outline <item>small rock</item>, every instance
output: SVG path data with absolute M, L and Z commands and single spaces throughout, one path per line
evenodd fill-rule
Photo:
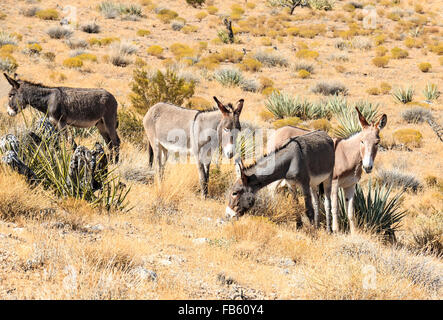
M 196 244 L 203 244 L 207 242 L 209 240 L 206 238 L 196 238 L 195 240 L 194 238 L 192 242 Z
M 166 265 L 170 265 L 173 263 L 171 261 L 166 259 L 163 259 L 159 261 L 161 264 Z
M 291 266 L 295 266 L 295 264 L 296 264 L 294 260 L 287 258 L 283 258 L 285 259 L 281 259 L 279 265 L 282 266 L 288 267 Z
M 143 280 L 157 281 L 157 276 L 156 272 L 147 269 L 143 267 L 140 266 L 135 268 L 130 272 L 133 274 Z

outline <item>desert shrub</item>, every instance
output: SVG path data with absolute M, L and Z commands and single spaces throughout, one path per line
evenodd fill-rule
M 298 77 L 304 79 L 309 78 L 311 74 L 309 71 L 302 69 L 298 71 Z
M 374 38 L 374 44 L 377 46 L 379 46 L 385 42 L 386 38 L 387 37 L 383 34 L 382 34 L 380 35 L 379 35 L 375 37 Z
M 175 20 L 177 21 L 172 21 L 171 26 L 174 31 L 179 31 L 185 26 L 185 22 L 180 20 Z
M 429 46 L 430 51 L 438 55 L 443 55 L 443 43 L 440 44 L 432 45 Z
M 238 69 L 232 68 L 224 68 L 217 70 L 214 74 L 214 78 L 220 83 L 224 86 L 236 86 L 241 85 L 244 80 L 242 73 Z
M 380 85 L 380 92 L 383 94 L 388 94 L 392 88 L 389 83 L 385 82 L 382 82 Z
M 412 174 L 404 173 L 397 170 L 398 169 L 390 170 L 380 169 L 377 173 L 377 181 L 382 185 L 388 186 L 390 187 L 399 188 L 405 191 L 411 191 L 415 192 L 421 189 L 422 185 L 420 181 Z
M 415 248 L 422 252 L 429 254 L 433 254 L 439 257 L 443 257 L 443 241 L 442 232 L 441 228 L 433 226 L 426 226 L 421 228 L 421 230 L 413 234 L 414 244 Z
M 143 16 L 142 9 L 139 5 L 133 4 L 128 5 L 119 3 L 115 3 L 111 1 L 104 1 L 99 4 L 98 9 L 105 18 L 110 19 L 114 19 L 122 15 L 126 15 L 122 19 L 131 20 L 137 20 L 138 18 Z
M 321 118 L 323 119 L 319 119 L 313 120 L 310 124 L 310 126 L 316 130 L 322 130 L 326 132 L 327 132 L 331 129 L 331 125 L 330 123 L 327 119 Z
M 257 72 L 258 71 L 262 68 L 262 63 L 259 61 L 255 59 L 250 57 L 246 57 L 246 59 L 245 57 L 240 65 L 239 65 L 242 70 L 247 71 Z
M 403 88 L 398 88 L 392 93 L 393 99 L 400 103 L 405 104 L 412 101 L 414 93 L 414 91 L 412 87 L 409 87 L 405 89 Z
M 70 57 L 72 58 L 68 58 L 63 61 L 63 66 L 67 67 L 68 68 L 81 68 L 83 65 L 83 61 L 80 59 L 76 57 Z
M 186 2 L 194 7 L 202 6 L 205 2 L 205 0 L 186 0 Z
M 397 47 L 393 47 L 395 48 L 391 49 L 391 57 L 395 59 L 403 59 L 407 57 L 408 57 L 409 53 L 405 50 Z
M 157 45 L 152 45 L 147 49 L 147 53 L 154 56 L 159 57 L 161 57 L 163 53 L 163 48 L 161 46 Z
M 88 47 L 88 42 L 82 39 L 70 39 L 66 41 L 67 46 L 71 49 L 86 48 Z
M 157 72 L 150 74 L 143 69 L 135 69 L 133 75 L 133 81 L 131 84 L 131 89 L 130 100 L 133 106 L 140 114 L 144 115 L 151 106 L 159 102 L 168 102 L 177 105 L 182 105 L 185 100 L 190 98 L 193 96 L 195 88 L 195 83 L 186 81 L 177 75 L 177 73 L 170 69 L 168 69 L 164 72 L 157 70 Z
M 388 51 L 388 49 L 384 46 L 377 46 L 375 49 L 376 54 L 378 57 L 382 57 L 385 56 Z
M 41 10 L 37 11 L 35 15 L 39 18 L 45 20 L 57 20 L 59 17 L 57 10 L 53 9 L 48 9 L 44 10 Z
M 421 48 L 423 46 L 423 42 L 418 39 L 410 37 L 407 37 L 404 41 L 405 46 L 408 48 Z
M 26 47 L 26 52 L 29 54 L 36 54 L 38 55 L 43 50 L 40 44 L 36 43 L 31 43 L 33 44 L 28 44 Z
M 384 68 L 388 64 L 389 60 L 389 57 L 385 56 L 379 56 L 372 59 L 372 63 L 376 66 L 380 68 Z
M 423 62 L 419 64 L 418 63 L 418 67 L 420 70 L 421 71 L 425 73 L 429 71 L 432 67 L 433 66 L 429 63 L 427 62 Z
M 394 234 L 400 227 L 401 220 L 405 217 L 407 211 L 401 210 L 401 206 L 403 191 L 392 196 L 390 187 L 381 186 L 377 184 L 372 185 L 370 180 L 367 187 L 367 193 L 365 194 L 362 188 L 357 184 L 354 196 L 354 214 L 358 228 L 371 232 L 383 235 L 391 239 L 394 238 Z M 344 198 L 344 192 L 340 189 L 339 196 L 339 218 L 342 229 L 346 230 L 349 228 L 348 224 L 346 203 Z
M 143 147 L 145 145 L 144 140 L 144 128 L 141 120 L 137 116 L 137 115 L 128 110 L 120 110 L 118 113 L 118 117 L 119 125 L 118 130 L 123 139 L 124 139 L 139 147 Z
M 413 129 L 399 129 L 394 132 L 393 136 L 396 143 L 404 145 L 408 147 L 420 147 L 421 145 L 422 139 L 422 135 L 420 131 Z
M 317 94 L 328 95 L 336 95 L 341 94 L 346 95 L 348 91 L 348 90 L 342 83 L 336 82 L 318 82 L 311 90 L 312 92 Z
M 11 44 L 7 44 L 0 47 L 0 54 L 5 54 L 5 55 L 9 54 L 13 54 L 14 52 L 17 48 L 17 46 Z
M 76 56 L 75 57 L 83 61 L 88 61 L 97 62 L 97 56 L 93 54 L 84 52 L 86 53 L 82 53 Z
M 111 49 L 117 51 L 122 54 L 132 55 L 133 54 L 137 52 L 138 48 L 137 46 L 131 43 L 127 42 L 122 42 L 120 43 L 116 43 L 112 45 Z
M 301 70 L 305 70 L 312 74 L 314 71 L 314 65 L 309 63 L 304 62 L 300 62 L 296 64 L 294 68 L 297 72 Z
M 157 13 L 157 17 L 164 23 L 168 23 L 175 19 L 179 16 L 177 12 L 171 10 L 164 8 L 166 9 L 162 9 Z
M 13 45 L 17 45 L 17 38 L 13 35 L 3 31 L 0 31 L 0 47 L 10 44 Z
M 423 91 L 423 95 L 425 96 L 426 100 L 431 101 L 436 100 L 440 97 L 440 93 L 436 85 L 428 83 L 425 87 Z
M 0 70 L 1 70 L 7 73 L 13 74 L 16 70 L 18 68 L 18 64 L 16 60 L 12 55 L 8 54 L 0 54 Z
M 209 101 L 206 99 L 202 97 L 196 96 L 190 98 L 187 106 L 188 108 L 201 111 L 212 110 L 214 109 L 214 105 Z
M 198 12 L 195 16 L 199 21 L 201 21 L 207 17 L 208 15 L 208 13 L 204 11 L 202 11 Z
M 309 6 L 312 8 L 319 10 L 326 10 L 324 11 L 332 10 L 334 4 L 335 3 L 329 0 L 308 0 Z
M 100 31 L 100 26 L 94 22 L 91 22 L 81 26 L 81 30 L 84 32 L 92 34 L 93 33 L 99 33 Z
M 264 109 L 259 112 L 259 114 L 260 118 L 264 121 L 268 121 L 267 122 L 275 119 L 275 118 L 274 114 L 267 109 Z
M 241 89 L 244 91 L 251 92 L 255 92 L 259 91 L 259 87 L 260 87 L 259 83 L 254 79 L 243 79 L 243 80 L 240 84 Z
M 279 119 L 275 121 L 271 122 L 275 130 L 276 129 L 286 126 L 296 126 L 302 122 L 300 118 L 296 117 L 286 117 L 288 118 Z
M 415 107 L 402 111 L 401 116 L 406 122 L 411 123 L 421 123 L 427 121 L 428 119 L 432 119 L 432 114 L 430 110 L 420 107 Z
M 209 14 L 214 15 L 218 12 L 218 8 L 214 6 L 209 6 L 205 9 L 207 10 Z
M 138 35 L 136 36 L 140 36 L 142 37 L 150 35 L 152 33 L 148 30 L 144 29 L 139 29 L 136 34 Z
M 220 62 L 225 62 L 225 61 L 233 63 L 237 63 L 241 61 L 242 60 L 244 55 L 242 51 L 237 50 L 231 47 L 226 47 L 228 48 L 223 48 L 219 54 L 218 53 L 217 57 Z
M 272 46 L 272 40 L 268 37 L 262 37 L 260 41 L 261 45 L 266 46 Z
M 369 88 L 365 91 L 370 95 L 379 95 L 380 93 L 380 92 L 379 88 L 375 87 L 370 87 L 372 88 Z
M 47 52 L 43 53 L 43 58 L 48 61 L 51 62 L 53 62 L 54 61 L 56 57 L 55 53 L 51 52 Z
M 73 31 L 65 27 L 57 26 L 53 27 L 52 27 L 47 30 L 47 34 L 52 38 L 55 39 L 59 39 L 68 38 L 72 35 Z
M 186 34 L 193 33 L 197 32 L 198 31 L 198 27 L 193 25 L 188 24 L 184 26 L 181 31 Z
M 285 67 L 289 65 L 289 64 L 286 58 L 280 55 L 271 52 L 265 51 L 259 51 L 254 54 L 254 58 L 262 63 L 263 65 L 271 67 L 279 66 L 283 66 Z
M 178 60 L 187 57 L 193 57 L 195 54 L 195 50 L 193 49 L 189 46 L 185 44 L 177 43 L 175 43 L 170 46 L 170 50 Z
M 299 50 L 296 54 L 296 57 L 300 59 L 317 59 L 319 55 L 320 54 L 316 51 L 311 50 L 307 49 L 301 49 L 303 50 Z
M 34 6 L 35 7 L 24 8 L 20 10 L 20 13 L 25 16 L 28 17 L 34 17 L 39 10 L 40 10 L 39 8 Z
M 198 63 L 196 65 L 197 67 L 209 70 L 212 70 L 218 67 L 219 64 L 218 55 L 211 54 L 200 59 Z

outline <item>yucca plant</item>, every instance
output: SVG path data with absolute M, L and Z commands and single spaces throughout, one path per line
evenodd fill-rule
M 423 91 L 423 95 L 424 95 L 427 101 L 431 101 L 436 100 L 440 97 L 440 93 L 436 85 L 434 84 L 430 84 L 428 83 L 425 87 Z
M 223 68 L 225 69 L 221 69 L 217 70 L 214 74 L 214 78 L 220 83 L 224 86 L 237 86 L 242 84 L 244 80 L 242 73 L 238 69 L 232 68 Z
M 339 115 L 343 113 L 348 112 L 348 104 L 346 98 L 336 95 L 331 98 L 328 99 L 326 103 L 326 107 L 331 113 L 335 115 Z
M 346 139 L 351 136 L 361 131 L 361 125 L 359 121 L 357 112 L 355 111 L 355 107 L 357 107 L 368 122 L 370 123 L 376 119 L 378 112 L 379 104 L 373 104 L 369 102 L 365 101 L 359 101 L 349 108 L 343 106 L 339 107 L 342 108 L 336 116 L 339 123 L 339 126 L 333 130 L 334 135 L 339 138 Z
M 369 179 L 366 195 L 361 186 L 357 184 L 354 196 L 354 213 L 357 225 L 360 229 L 379 234 L 395 239 L 395 231 L 398 231 L 401 225 L 401 220 L 406 216 L 406 211 L 401 209 L 401 204 L 403 191 L 391 196 L 391 187 L 387 187 L 374 184 L 373 185 Z M 344 230 L 349 230 L 347 211 L 344 193 L 340 188 L 339 197 L 339 208 L 338 215 L 340 227 Z
M 265 107 L 276 117 L 280 119 L 287 117 L 293 117 L 297 116 L 298 110 L 298 103 L 295 98 L 288 94 L 284 92 L 273 91 L 265 102 Z
M 414 91 L 412 87 L 409 87 L 405 89 L 403 88 L 397 88 L 392 94 L 393 97 L 396 101 L 400 103 L 405 104 L 412 101 L 414 93 Z
M 242 130 L 237 137 L 236 144 L 236 153 L 243 159 L 253 159 L 255 155 L 256 149 L 254 132 L 255 131 L 248 128 Z

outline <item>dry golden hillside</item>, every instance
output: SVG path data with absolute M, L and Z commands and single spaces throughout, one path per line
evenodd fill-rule
M 0 299 L 443 299 L 443 143 L 437 134 L 443 124 L 443 98 L 437 91 L 443 89 L 443 3 L 438 0 L 421 1 L 405 0 L 341 1 L 311 0 L 311 7 L 297 7 L 291 16 L 288 8 L 277 5 L 286 1 L 234 1 L 206 0 L 202 6 L 193 7 L 184 0 L 158 0 L 106 1 L 1 0 L 0 5 L 0 70 L 43 85 L 107 89 L 117 98 L 120 112 L 121 161 L 111 167 L 129 189 L 126 208 L 106 211 L 86 201 L 58 195 L 48 187 L 29 185 L 24 178 L 4 165 L 0 165 Z M 240 120 L 248 127 L 272 129 L 285 124 L 325 130 L 333 137 L 343 125 L 334 113 L 323 116 L 277 116 L 267 109 L 270 99 L 283 94 L 327 108 L 338 99 L 345 99 L 348 106 L 378 106 L 377 118 L 387 113 L 387 125 L 381 132 L 381 147 L 370 175 L 364 173 L 360 184 L 366 190 L 368 181 L 393 184 L 392 195 L 402 191 L 400 210 L 406 211 L 393 244 L 378 234 L 363 230 L 354 236 L 347 233 L 331 234 L 297 222 L 304 211 L 303 199 L 284 194 L 272 198 L 263 191 L 254 211 L 235 221 L 224 222 L 226 195 L 235 178 L 233 160 L 211 170 L 208 199 L 201 199 L 196 164 L 168 164 L 163 182 L 155 179 L 149 166 L 141 122 L 145 111 L 135 107 L 131 101 L 134 71 L 140 68 L 151 72 L 169 68 L 195 85 L 195 93 L 182 105 L 200 109 L 214 106 L 213 95 L 225 102 L 245 101 Z M 13 119 L 6 114 L 10 85 L 2 75 L 0 81 L 0 135 L 19 132 L 37 113 L 29 107 Z M 231 86 L 224 84 L 219 75 L 226 67 L 241 75 L 242 81 Z M 102 138 L 94 131 L 77 135 L 77 143 L 91 147 Z M 229 43 L 223 18 L 231 18 L 235 42 Z M 315 5 L 333 2 L 330 11 Z M 400 92 L 409 88 L 413 91 L 412 97 Z M 410 100 L 400 103 L 394 95 Z

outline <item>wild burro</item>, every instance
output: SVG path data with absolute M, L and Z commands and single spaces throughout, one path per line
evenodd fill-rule
M 219 110 L 209 111 L 200 111 L 187 109 L 167 103 L 158 103 L 150 108 L 143 119 L 143 123 L 148 140 L 149 162 L 152 167 L 155 158 L 157 174 L 161 177 L 169 153 L 179 153 L 179 158 L 185 162 L 189 153 L 194 156 L 197 161 L 202 195 L 206 198 L 208 191 L 209 170 L 213 154 L 220 149 L 225 157 L 230 159 L 234 156 L 236 139 L 241 127 L 239 118 L 245 101 L 241 98 L 235 107 L 230 103 L 226 105 L 214 97 Z
M 332 176 L 334 165 L 334 142 L 324 131 L 315 131 L 296 137 L 290 138 L 272 152 L 258 159 L 257 162 L 247 167 L 239 159 L 236 164 L 236 170 L 238 178 L 228 194 L 228 205 L 226 209 L 226 215 L 231 218 L 241 216 L 254 205 L 256 192 L 262 188 L 277 180 L 286 179 L 291 186 L 300 185 L 303 191 L 307 217 L 318 228 L 318 202 L 317 191 L 319 184 L 323 183 L 325 191 L 325 206 L 328 225 L 330 221 L 330 213 L 331 209 L 330 202 Z
M 15 116 L 29 105 L 38 110 L 46 114 L 50 122 L 56 126 L 60 131 L 68 125 L 81 128 L 87 128 L 96 126 L 110 149 L 112 158 L 115 151 L 115 161 L 118 162 L 120 141 L 116 129 L 118 124 L 117 115 L 117 109 L 118 105 L 114 96 L 104 89 L 86 88 L 54 87 L 50 87 L 22 80 L 14 79 L 5 74 L 4 75 L 12 87 L 9 93 L 9 98 L 8 115 Z
M 380 140 L 379 132 L 386 126 L 387 120 L 386 114 L 382 115 L 377 123 L 369 124 L 359 110 L 356 107 L 362 131 L 346 139 L 334 139 L 335 147 L 335 161 L 331 195 L 332 203 L 332 231 L 337 232 L 339 228 L 337 215 L 338 205 L 338 188 L 343 187 L 351 234 L 356 230 L 353 201 L 356 184 L 360 181 L 362 173 L 362 168 L 367 174 L 372 171 Z M 274 137 L 274 146 L 278 148 L 285 143 L 286 139 L 307 134 L 309 131 L 299 128 L 290 126 L 286 126 L 277 130 Z

